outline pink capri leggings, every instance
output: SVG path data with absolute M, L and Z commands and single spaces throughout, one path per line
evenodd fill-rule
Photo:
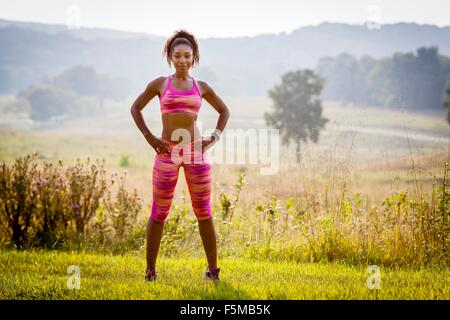
M 210 201 L 211 189 L 211 166 L 206 154 L 202 148 L 200 139 L 194 141 L 189 144 L 179 144 L 160 138 L 169 145 L 169 153 L 165 154 L 161 153 L 157 154 L 154 161 L 152 182 L 153 190 L 153 198 L 150 218 L 161 222 L 165 221 L 169 213 L 176 185 L 178 180 L 179 168 L 183 166 L 185 176 L 189 191 L 193 209 L 197 219 L 202 220 L 208 219 L 212 217 Z

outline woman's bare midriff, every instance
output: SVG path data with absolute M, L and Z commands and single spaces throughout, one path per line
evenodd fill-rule
M 183 139 L 189 138 L 188 137 L 184 138 L 184 133 L 179 134 L 175 133 L 173 140 L 172 138 L 172 134 L 175 130 L 179 129 L 183 129 L 190 133 L 189 140 L 191 142 L 201 137 L 201 134 L 199 130 L 196 125 L 196 116 L 192 115 L 188 113 L 171 113 L 162 115 L 162 123 L 163 125 L 162 138 L 177 143 L 187 143 Z

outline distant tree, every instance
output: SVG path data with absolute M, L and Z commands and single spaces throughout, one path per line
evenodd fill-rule
M 93 67 L 87 66 L 75 66 L 63 72 L 57 76 L 53 80 L 53 84 L 60 87 L 73 91 L 77 94 L 87 96 L 96 95 L 102 91 L 102 76 L 97 73 Z
M 319 60 L 316 71 L 327 80 L 323 91 L 322 98 L 347 103 L 389 107 L 404 107 L 411 110 L 436 109 L 441 108 L 442 96 L 445 90 L 446 81 L 450 74 L 450 57 L 439 55 L 437 47 L 422 47 L 417 49 L 416 53 L 395 53 L 391 56 L 376 60 L 365 55 L 359 60 L 345 53 L 339 55 L 334 58 L 326 57 Z
M 439 56 L 438 52 L 438 48 L 434 47 L 427 48 L 424 47 L 417 49 L 416 54 L 412 53 L 396 53 L 391 57 L 380 60 L 377 71 L 374 74 L 374 78 L 379 77 L 378 86 L 372 88 L 374 93 L 380 98 L 380 104 L 389 107 L 394 107 L 403 106 L 408 109 L 412 110 L 429 109 L 436 109 L 441 107 L 442 99 L 442 95 L 445 90 L 445 86 L 446 80 L 450 74 L 450 60 L 446 57 Z
M 32 120 L 44 122 L 56 117 L 62 116 L 65 114 L 73 113 L 72 112 L 76 103 L 77 97 L 73 92 L 50 86 L 39 86 L 41 87 L 33 86 L 18 94 L 18 96 L 27 100 L 31 107 L 31 111 L 30 115 Z
M 97 98 L 80 96 L 72 91 L 49 85 L 44 86 L 37 86 L 31 87 L 19 93 L 18 97 L 25 99 L 28 103 L 31 109 L 30 114 L 31 119 L 37 121 L 44 122 L 61 117 L 69 117 L 74 118 L 87 115 L 93 115 L 99 111 L 99 102 Z
M 356 103 L 357 97 L 355 96 L 355 92 L 360 92 L 360 86 L 364 85 L 360 81 L 358 60 L 352 56 L 346 53 L 342 53 L 333 59 L 328 57 L 319 59 L 318 65 L 316 71 L 319 75 L 328 80 L 323 92 L 323 97 L 326 99 Z
M 323 128 L 328 121 L 328 119 L 321 117 L 322 113 L 322 108 L 320 99 L 318 99 L 324 84 L 324 79 L 317 75 L 312 70 L 304 69 L 285 73 L 282 77 L 282 81 L 281 85 L 276 85 L 273 89 L 269 90 L 269 95 L 273 102 L 272 106 L 275 110 L 271 113 L 265 113 L 264 116 L 267 125 L 271 126 L 279 130 L 282 136 L 282 144 L 289 146 L 291 139 L 296 145 L 296 151 L 297 163 L 299 163 L 301 158 L 300 147 L 302 141 L 306 143 L 309 139 L 315 143 L 318 143 L 319 134 L 319 130 Z
M 450 125 L 450 85 L 449 85 L 446 90 L 446 94 L 444 99 L 443 106 L 448 109 L 447 116 L 447 121 Z
M 130 88 L 128 81 L 124 78 L 116 77 L 118 78 L 113 78 L 105 74 L 97 72 L 93 67 L 87 66 L 75 66 L 65 71 L 53 79 L 53 84 L 56 86 L 73 91 L 79 95 L 84 96 L 95 96 L 100 98 L 102 105 L 104 99 L 107 98 L 118 100 L 125 98 L 128 95 Z

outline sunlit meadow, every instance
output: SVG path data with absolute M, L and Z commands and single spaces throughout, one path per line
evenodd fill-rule
M 129 206 L 135 198 L 140 205 L 135 217 L 127 217 L 122 201 L 100 201 L 102 210 L 95 209 L 82 237 L 56 237 L 52 249 L 34 251 L 32 243 L 24 252 L 11 250 L 5 235 L 0 259 L 0 298 L 15 299 L 147 299 L 449 299 L 449 196 L 448 192 L 449 128 L 443 117 L 336 104 L 325 101 L 323 116 L 330 120 L 325 130 L 321 132 L 318 144 L 302 144 L 302 162 L 296 163 L 294 145 L 281 147 L 279 171 L 273 175 L 260 175 L 261 164 L 213 164 L 212 205 L 218 239 L 219 263 L 223 270 L 222 282 L 217 286 L 203 283 L 200 278 L 206 262 L 182 169 L 170 213 L 165 227 L 158 264 L 161 275 L 158 285 L 144 283 L 145 253 L 145 226 L 151 206 L 151 171 L 155 154 L 134 124 L 127 105 L 110 102 L 102 119 L 88 119 L 69 122 L 63 127 L 20 128 L 2 128 L 0 135 L 0 160 L 10 167 L 20 157 L 37 151 L 36 164 L 51 163 L 62 168 L 89 160 L 87 168 L 98 159 L 104 159 L 105 178 L 122 176 Z M 269 110 L 270 100 L 262 97 L 224 97 L 231 110 L 229 129 L 265 128 L 262 113 Z M 160 134 L 161 128 L 157 105 L 153 101 L 143 112 L 151 131 Z M 69 290 L 66 285 L 68 265 L 80 265 L 81 281 L 80 290 Z M 206 103 L 199 116 L 204 129 L 214 127 L 217 115 Z M 371 289 L 367 282 L 370 276 L 366 269 L 372 265 L 380 266 L 381 288 Z M 98 223 L 99 214 L 110 215 L 109 227 Z M 111 198 L 118 194 L 119 183 L 110 185 Z M 129 229 L 120 231 L 118 226 L 132 224 Z M 255 152 L 254 146 L 247 146 L 246 153 Z

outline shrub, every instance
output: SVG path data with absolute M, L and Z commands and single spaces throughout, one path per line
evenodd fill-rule
M 100 200 L 106 192 L 107 186 L 103 164 L 98 167 L 94 164 L 92 164 L 87 171 L 78 158 L 75 165 L 68 167 L 65 173 L 68 186 L 68 192 L 66 197 L 68 201 L 69 207 L 68 209 L 69 219 L 75 221 L 75 230 L 78 235 L 84 234 L 89 221 L 94 217 L 99 206 Z M 86 165 L 89 166 L 90 159 L 88 157 Z
M 32 222 L 33 213 L 36 211 L 36 200 L 38 196 L 37 188 L 39 188 L 39 182 L 34 182 L 37 175 L 37 170 L 36 165 L 30 166 L 31 161 L 35 158 L 36 154 L 17 159 L 13 167 L 9 167 L 3 162 L 0 174 L 0 219 L 3 229 L 4 234 L 2 237 L 9 241 L 17 248 L 23 248 L 29 240 L 28 235 Z
M 119 166 L 122 167 L 128 167 L 130 164 L 129 155 L 126 153 L 121 153 L 119 160 Z
M 56 165 L 44 162 L 42 169 L 31 163 L 36 157 L 36 153 L 22 158 L 18 158 L 12 166 L 2 164 L 0 172 L 0 238 L 3 243 L 9 244 L 19 249 L 31 247 L 83 246 L 83 242 L 94 248 L 102 247 L 106 245 L 113 246 L 132 233 L 138 213 L 141 209 L 140 198 L 135 190 L 131 194 L 125 189 L 124 178 L 120 178 L 117 194 L 113 198 L 109 189 L 114 183 L 114 176 L 109 182 L 106 178 L 104 163 L 90 164 L 90 159 L 83 165 L 78 158 L 77 163 L 64 168 L 62 160 Z
M 105 200 L 105 207 L 108 211 L 112 226 L 115 232 L 116 237 L 120 239 L 130 234 L 136 220 L 138 214 L 141 209 L 141 198 L 138 196 L 136 188 L 131 194 L 125 189 L 126 172 L 124 175 L 119 178 L 119 186 L 114 200 L 112 199 L 110 191 L 107 192 L 107 196 Z M 112 184 L 116 181 L 113 179 L 118 177 L 116 173 L 112 180 Z

